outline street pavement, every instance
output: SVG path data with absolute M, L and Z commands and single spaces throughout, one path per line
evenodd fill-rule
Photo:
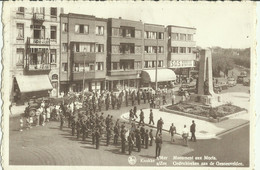
M 75 165 L 126 166 L 130 165 L 128 161 L 129 155 L 125 154 L 121 154 L 120 145 L 116 146 L 113 145 L 105 146 L 105 138 L 102 139 L 100 150 L 96 150 L 89 137 L 86 142 L 77 140 L 75 136 L 71 136 L 71 129 L 66 127 L 62 130 L 59 129 L 59 122 L 50 122 L 45 126 L 34 127 L 31 129 L 19 132 L 19 117 L 10 117 L 9 126 L 9 145 L 10 155 L 9 163 L 12 165 Z M 175 136 L 175 143 L 170 143 L 170 135 L 167 133 L 163 133 L 163 145 L 161 155 L 167 157 L 167 160 L 155 160 L 155 145 L 146 149 L 142 148 L 141 152 L 134 151 L 132 155 L 135 156 L 137 161 L 135 165 L 140 166 L 152 166 L 156 165 L 171 166 L 173 161 L 172 156 L 185 156 L 196 155 L 201 156 L 205 155 L 217 157 L 218 160 L 225 161 L 234 161 L 242 162 L 244 166 L 247 166 L 249 162 L 249 125 L 241 127 L 237 130 L 218 136 L 219 137 L 206 140 L 199 140 L 196 142 L 189 142 L 189 147 L 183 146 L 183 142 L 180 136 Z M 234 126 L 231 124 L 243 124 L 245 118 L 234 117 L 234 118 L 227 120 L 230 122 L 221 122 L 214 127 L 218 129 L 226 129 Z M 119 110 L 114 110 L 104 111 L 105 116 L 108 114 L 113 115 L 114 120 L 119 119 L 132 108 L 132 106 L 124 107 Z M 179 122 L 184 121 L 189 126 L 192 122 L 186 118 L 185 120 L 173 120 L 177 126 Z M 145 109 L 149 108 L 148 104 L 141 104 L 138 109 L 144 108 Z M 198 133 L 200 130 L 200 124 L 196 119 Z M 238 86 L 239 91 L 242 92 L 239 88 L 242 88 L 246 92 L 246 88 Z M 182 128 L 177 127 L 177 131 L 181 130 Z M 229 89 L 236 91 L 234 87 Z M 67 121 L 64 125 L 67 126 Z M 122 119 L 121 119 L 121 121 L 127 121 Z M 156 131 L 154 128 L 154 135 Z M 147 129 L 151 128 L 146 126 Z

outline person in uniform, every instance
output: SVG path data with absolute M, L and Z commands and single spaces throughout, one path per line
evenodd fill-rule
M 117 145 L 118 144 L 119 130 L 117 125 L 115 125 L 114 128 L 114 144 Z
M 112 95 L 111 98 L 112 102 L 111 100 L 112 104 L 112 109 L 115 109 L 116 102 L 116 98 L 115 95 Z
M 107 130 L 107 136 L 106 136 L 107 138 L 106 143 L 107 141 L 107 145 L 108 147 L 110 143 L 111 133 L 111 129 L 109 127 Z
M 141 136 L 139 130 L 136 132 L 136 146 L 138 150 L 139 153 L 141 150 Z
M 144 145 L 145 133 L 145 129 L 143 124 L 140 129 L 141 137 L 141 144 Z
M 162 133 L 162 128 L 164 123 L 161 117 L 157 122 L 157 128 L 156 137 L 158 133 L 158 132 Z
M 196 129 L 196 125 L 194 120 L 192 120 L 192 125 L 190 127 L 191 137 L 190 141 L 194 140 L 192 141 L 196 142 L 196 138 L 195 133 Z
M 122 129 L 121 132 L 121 139 L 122 149 L 122 153 L 125 153 L 125 141 L 126 143 L 125 134 L 125 129 Z
M 143 113 L 142 109 L 140 109 L 140 117 L 139 126 L 141 123 L 144 124 L 144 111 Z
M 152 146 L 153 142 L 153 132 L 152 131 L 154 130 L 150 129 L 149 135 L 150 141 L 150 146 Z
M 106 106 L 106 110 L 110 109 L 109 108 L 110 102 L 110 97 L 108 93 L 107 96 L 105 100 Z
M 150 110 L 149 123 L 149 124 L 153 123 L 153 126 L 155 124 L 154 121 L 153 116 L 153 112 L 151 108 Z
M 162 137 L 161 132 L 156 138 L 156 142 L 155 140 L 156 144 L 156 154 L 155 158 L 159 157 L 160 155 L 162 144 Z
M 148 148 L 149 134 L 149 133 L 148 129 L 147 129 L 144 135 L 145 147 L 145 149 L 149 149 Z
M 133 109 L 134 117 L 138 118 L 137 113 L 137 107 L 135 105 Z
M 99 129 L 96 129 L 95 135 L 96 139 L 96 149 L 99 149 L 100 141 L 100 136 L 101 138 L 99 131 Z
M 169 132 L 171 135 L 171 142 L 175 142 L 174 137 L 175 132 L 176 134 L 176 128 L 172 122 L 171 128 L 170 126 Z
M 131 155 L 133 149 L 134 141 L 132 138 L 132 133 L 130 133 L 128 137 L 128 141 L 129 151 L 129 155 Z

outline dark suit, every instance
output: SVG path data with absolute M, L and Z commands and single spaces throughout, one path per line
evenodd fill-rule
M 156 141 L 156 157 L 159 157 L 160 155 L 162 144 L 162 138 L 158 136 L 158 138 L 157 136 L 155 143 Z
M 195 130 L 196 132 L 195 128 L 196 130 L 196 125 L 194 122 L 190 127 L 190 131 L 192 135 L 191 134 L 191 139 L 189 140 L 193 140 L 193 138 L 195 142 L 196 141 Z

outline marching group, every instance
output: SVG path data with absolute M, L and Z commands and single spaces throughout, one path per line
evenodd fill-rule
M 71 128 L 71 134 L 84 141 L 88 138 L 92 138 L 92 144 L 96 146 L 96 149 L 99 149 L 101 139 L 105 138 L 107 146 L 111 144 L 118 145 L 121 140 L 121 152 L 126 153 L 126 144 L 128 144 L 128 153 L 131 154 L 135 146 L 140 153 L 142 146 L 146 149 L 155 142 L 156 146 L 156 157 L 160 156 L 160 153 L 162 145 L 162 130 L 164 122 L 161 117 L 157 122 L 157 129 L 155 137 L 152 128 L 149 129 L 145 128 L 144 113 L 140 108 L 139 123 L 134 123 L 138 117 L 137 114 L 136 100 L 138 105 L 140 105 L 141 98 L 144 103 L 149 102 L 150 104 L 150 112 L 149 123 L 154 125 L 153 114 L 153 108 L 156 108 L 157 102 L 162 100 L 162 104 L 166 104 L 166 97 L 167 93 L 163 90 L 155 93 L 153 91 L 146 90 L 142 91 L 121 91 L 116 94 L 112 92 L 94 93 L 90 95 L 82 96 L 75 98 L 67 103 L 63 102 L 55 106 L 52 104 L 46 104 L 43 100 L 34 117 L 30 116 L 26 117 L 27 128 L 31 128 L 33 121 L 37 126 L 40 125 L 44 126 L 49 120 L 55 119 L 60 121 L 60 129 L 62 130 L 64 126 L 65 120 L 68 122 L 68 127 Z M 120 122 L 119 119 L 115 120 L 113 119 L 113 115 L 105 115 L 102 111 L 103 109 L 108 110 L 112 107 L 112 109 L 120 109 L 123 102 L 123 100 L 128 107 L 128 100 L 131 99 L 131 104 L 135 107 L 129 111 L 129 122 L 130 128 L 127 128 L 126 122 Z M 171 141 L 174 142 L 174 135 L 176 132 L 176 127 L 172 124 L 169 131 L 171 135 Z M 185 125 L 182 136 L 185 142 L 187 140 L 189 132 L 186 129 L 186 125 Z M 195 123 L 193 122 L 191 129 L 192 137 L 196 142 L 195 131 Z M 21 131 L 23 128 L 23 120 L 21 117 L 20 122 Z M 29 105 L 25 111 L 27 113 L 30 106 Z M 79 101 L 83 101 L 81 105 Z

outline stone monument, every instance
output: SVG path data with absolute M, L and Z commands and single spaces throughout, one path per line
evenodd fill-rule
M 220 96 L 214 93 L 213 86 L 212 66 L 212 58 L 210 49 L 204 49 L 200 51 L 200 55 L 199 68 L 197 84 L 197 93 L 191 95 L 191 100 L 197 103 L 199 103 L 205 105 L 212 106 L 210 107 L 215 107 L 222 104 L 220 101 L 221 101 Z

